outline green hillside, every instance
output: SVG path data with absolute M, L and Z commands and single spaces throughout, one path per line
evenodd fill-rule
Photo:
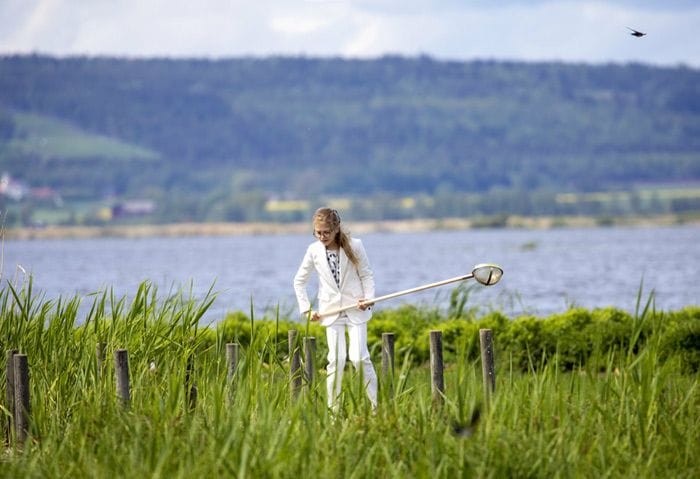
M 136 159 L 153 160 L 159 157 L 158 153 L 105 136 L 87 132 L 64 121 L 36 114 L 17 113 L 10 116 L 16 131 L 6 145 L 3 155 L 7 157 L 38 156 L 47 160 L 64 158 L 92 160 L 99 158 L 104 158 L 116 160 L 127 160 Z
M 555 195 L 626 191 L 634 196 L 620 212 L 664 212 L 700 210 L 697 200 L 635 202 L 634 192 L 648 184 L 681 185 L 694 189 L 700 180 L 700 71 L 684 67 L 662 68 L 643 65 L 591 65 L 555 63 L 447 62 L 427 58 L 384 57 L 374 60 L 269 57 L 219 60 L 132 60 L 112 58 L 55 58 L 39 56 L 0 57 L 0 169 L 33 184 L 45 184 L 62 191 L 65 197 L 97 198 L 108 190 L 121 197 L 148 197 L 159 201 L 159 220 L 207 220 L 292 219 L 306 211 L 278 216 L 265 207 L 272 200 L 303 200 L 312 204 L 330 197 L 352 199 L 354 217 L 386 217 L 497 214 L 548 214 L 605 213 L 605 207 L 554 202 Z M 39 118 L 50 118 L 61 123 L 42 124 Z M 415 208 L 406 208 L 404 198 L 412 198 Z M 54 135 L 39 133 L 47 127 Z

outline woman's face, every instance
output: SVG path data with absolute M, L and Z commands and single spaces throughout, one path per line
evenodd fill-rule
M 337 246 L 336 241 L 337 233 L 337 229 L 328 223 L 316 221 L 314 224 L 314 236 L 326 247 Z

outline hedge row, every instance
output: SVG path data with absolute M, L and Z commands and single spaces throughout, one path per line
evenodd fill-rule
M 499 312 L 491 312 L 476 318 L 474 312 L 460 310 L 461 316 L 454 316 L 440 310 L 407 305 L 395 309 L 378 311 L 368 325 L 368 342 L 375 360 L 379 358 L 382 332 L 395 333 L 395 348 L 400 359 L 408 354 L 412 363 L 421 364 L 429 359 L 429 330 L 442 330 L 445 360 L 449 362 L 458 359 L 476 361 L 479 357 L 479 328 L 493 329 L 497 361 L 507 361 L 515 367 L 525 370 L 556 362 L 557 366 L 565 370 L 586 366 L 592 359 L 604 362 L 616 354 L 637 354 L 645 345 L 654 344 L 658 349 L 660 359 L 679 358 L 685 371 L 700 371 L 700 306 L 690 306 L 678 311 L 661 312 L 648 309 L 638 314 L 631 314 L 615 308 L 588 309 L 576 308 L 546 317 L 524 316 L 510 318 Z M 321 326 L 313 323 L 307 324 L 287 320 L 263 319 L 251 323 L 250 318 L 242 313 L 235 313 L 228 316 L 207 333 L 217 336 L 220 341 L 237 341 L 244 347 L 250 343 L 251 331 L 283 346 L 278 349 L 280 356 L 286 354 L 287 331 L 297 329 L 301 334 L 318 337 L 318 354 L 325 354 L 325 332 Z

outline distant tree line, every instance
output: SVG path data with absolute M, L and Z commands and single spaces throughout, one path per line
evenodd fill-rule
M 266 217 L 263 206 L 266 198 L 316 198 L 330 195 L 381 198 L 425 195 L 435 199 L 426 214 L 437 215 L 490 210 L 543 214 L 560 207 L 538 199 L 557 192 L 628 190 L 637 184 L 700 181 L 700 71 L 686 67 L 664 68 L 641 65 L 437 61 L 426 56 L 411 58 L 388 56 L 373 60 L 291 57 L 241 58 L 215 61 L 154 59 L 138 60 L 81 57 L 61 58 L 34 55 L 0 57 L 0 168 L 31 183 L 57 188 L 67 200 L 91 200 L 109 194 L 150 197 L 162 201 L 159 220 Z M 31 122 L 17 123 L 19 112 L 59 119 L 88 133 L 108 137 L 155 152 L 155 159 L 117 159 L 102 149 L 78 158 L 35 149 L 22 142 L 31 132 Z M 483 203 L 469 195 L 488 193 L 491 202 Z

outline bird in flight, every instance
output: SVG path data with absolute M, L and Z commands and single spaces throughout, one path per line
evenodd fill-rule
M 631 31 L 630 35 L 637 37 L 642 37 L 646 35 L 646 33 L 627 27 Z

